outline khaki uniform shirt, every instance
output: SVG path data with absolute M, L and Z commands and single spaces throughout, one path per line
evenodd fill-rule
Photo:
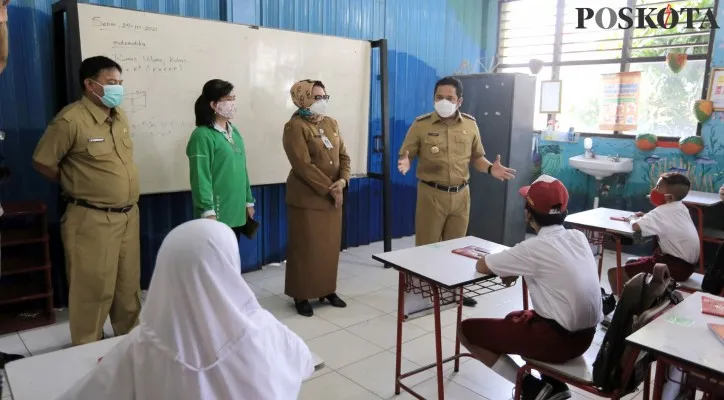
M 436 112 L 418 116 L 409 129 L 401 148 L 399 155 L 403 157 L 408 150 L 410 159 L 419 158 L 417 168 L 417 178 L 422 181 L 431 182 L 447 186 L 457 186 L 467 182 L 470 177 L 470 162 L 485 155 L 481 140 L 479 131 L 475 118 L 467 114 L 458 112 L 452 123 L 443 121 Z
M 335 119 L 326 117 L 319 123 L 310 122 L 299 116 L 294 115 L 285 126 L 283 136 L 283 146 L 291 165 L 291 170 L 287 180 L 286 189 L 286 201 L 289 205 L 302 208 L 324 210 L 331 209 L 335 206 L 333 200 L 329 193 L 329 188 L 336 180 L 345 179 L 349 184 L 350 176 L 350 159 L 339 131 L 338 123 Z M 327 137 L 332 144 L 332 148 L 328 150 L 323 141 L 323 135 Z
M 135 204 L 139 198 L 139 184 L 136 166 L 133 160 L 133 144 L 130 134 L 128 121 L 124 112 L 118 108 L 114 109 L 109 116 L 99 107 L 84 96 L 81 100 L 66 106 L 53 120 L 39 141 L 33 156 L 33 161 L 51 168 L 60 170 L 60 185 L 65 195 L 78 200 L 83 200 L 97 206 L 110 207 L 122 207 Z

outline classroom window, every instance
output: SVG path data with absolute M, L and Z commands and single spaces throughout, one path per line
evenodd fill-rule
M 692 101 L 702 98 L 709 46 L 713 32 L 703 13 L 699 15 L 694 14 L 691 22 L 692 28 L 687 28 L 688 16 L 684 13 L 680 14 L 678 24 L 675 28 L 623 29 L 601 29 L 591 20 L 586 29 L 576 29 L 579 8 L 586 7 L 595 10 L 607 7 L 617 10 L 626 6 L 664 8 L 669 4 L 675 9 L 686 7 L 713 10 L 716 0 L 683 0 L 664 2 L 660 0 L 504 0 L 500 6 L 500 25 L 498 55 L 498 71 L 529 73 L 528 63 L 532 59 L 542 60 L 546 66 L 537 77 L 539 81 L 553 79 L 562 81 L 562 107 L 560 114 L 553 116 L 559 123 L 561 130 L 572 126 L 580 133 L 631 135 L 641 132 L 649 132 L 661 136 L 681 137 L 697 133 L 697 123 L 691 111 Z M 599 130 L 599 103 L 601 99 L 601 75 L 626 71 L 641 72 L 636 129 L 623 132 Z M 665 64 L 667 52 L 688 53 L 688 61 L 684 69 L 678 74 L 673 73 Z M 536 92 L 535 129 L 541 129 L 549 117 L 539 114 L 539 92 Z
M 555 117 L 558 121 L 561 130 L 567 130 L 572 126 L 577 132 L 600 133 L 614 133 L 610 131 L 603 131 L 599 129 L 599 102 L 601 90 L 600 83 L 601 75 L 619 72 L 620 68 L 618 64 L 599 64 L 597 65 L 589 65 L 584 68 L 577 66 L 561 66 L 560 71 L 560 78 L 562 82 L 561 113 Z
M 637 133 L 656 133 L 657 135 L 678 137 L 696 135 L 697 121 L 692 110 L 692 103 L 696 100 L 701 98 L 703 82 L 706 66 L 706 60 L 688 61 L 685 68 L 678 74 L 673 74 L 663 62 L 636 63 L 630 64 L 630 71 L 641 71 L 641 79 L 639 107 L 638 115 L 639 119 Z

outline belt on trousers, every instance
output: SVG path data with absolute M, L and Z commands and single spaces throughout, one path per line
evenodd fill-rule
M 456 193 L 460 191 L 465 188 L 468 184 L 467 182 L 464 183 L 458 186 L 448 186 L 442 185 L 432 182 L 424 181 L 420 181 L 423 183 L 429 186 L 439 190 L 451 193 Z
M 84 200 L 79 199 L 67 198 L 66 200 L 67 202 L 78 206 L 110 213 L 127 213 L 133 209 L 134 205 L 127 206 L 123 207 L 101 207 L 91 204 Z

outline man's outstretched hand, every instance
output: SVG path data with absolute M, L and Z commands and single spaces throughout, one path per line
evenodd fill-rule
M 492 166 L 491 171 L 491 175 L 501 181 L 508 180 L 515 178 L 516 170 L 506 167 L 501 164 L 501 156 L 497 155 L 496 159 Z

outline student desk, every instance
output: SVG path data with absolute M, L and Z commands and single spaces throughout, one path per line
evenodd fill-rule
M 685 300 L 628 337 L 627 342 L 654 355 L 657 360 L 656 375 L 653 396 L 654 400 L 661 399 L 665 371 L 668 365 L 676 366 L 686 371 L 694 372 L 719 381 L 724 381 L 724 345 L 719 340 L 714 333 L 709 330 L 707 323 L 713 323 L 724 324 L 724 318 L 702 314 L 701 309 L 701 297 L 705 296 L 724 300 L 716 296 L 698 292 L 688 296 Z
M 454 372 L 459 371 L 459 359 L 471 354 L 460 354 L 460 339 L 455 340 L 455 355 L 444 359 L 442 354 L 440 309 L 441 305 L 457 303 L 457 324 L 460 324 L 462 317 L 462 296 L 471 297 L 485 294 L 506 288 L 495 276 L 479 274 L 476 270 L 476 260 L 451 252 L 456 249 L 472 245 L 484 248 L 491 253 L 500 252 L 508 247 L 474 237 L 465 237 L 449 241 L 373 255 L 372 259 L 391 266 L 399 272 L 396 354 L 395 393 L 399 394 L 401 388 L 416 397 L 423 398 L 400 381 L 405 378 L 435 367 L 437 372 L 438 399 L 444 399 L 443 373 L 443 363 L 455 360 Z M 403 374 L 401 370 L 402 346 L 402 327 L 404 319 L 404 298 L 405 292 L 420 294 L 433 300 L 436 362 Z
M 622 294 L 623 281 L 622 277 L 621 244 L 621 236 L 632 238 L 634 233 L 628 222 L 612 220 L 611 217 L 622 217 L 627 218 L 635 213 L 627 211 L 604 208 L 596 208 L 590 210 L 570 215 L 564 221 L 570 224 L 577 228 L 584 230 L 588 230 L 612 236 L 615 240 L 616 247 L 617 287 L 617 292 Z M 601 253 L 599 261 L 599 275 L 602 263 L 603 253 L 602 240 L 601 243 L 593 243 L 601 245 Z
M 714 206 L 722 202 L 718 193 L 712 193 L 696 191 L 689 191 L 689 194 L 681 201 L 686 205 L 696 211 L 698 220 L 697 221 L 697 225 L 700 241 L 700 250 L 699 265 L 700 273 L 704 273 L 704 221 L 703 208 Z
M 15 400 L 47 400 L 54 399 L 63 394 L 86 375 L 98 364 L 98 360 L 106 354 L 122 340 L 125 336 L 119 336 L 84 345 L 78 346 L 15 361 L 7 364 L 6 369 L 8 380 L 7 385 Z M 323 361 L 313 353 L 316 369 L 323 365 Z

